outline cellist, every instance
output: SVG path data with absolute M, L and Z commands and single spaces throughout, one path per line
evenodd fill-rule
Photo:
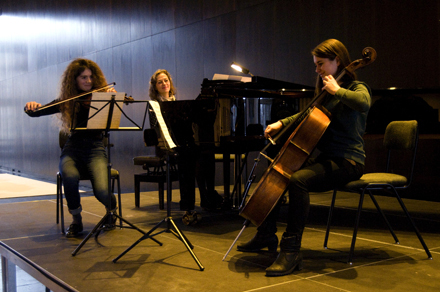
M 355 73 L 345 75 L 337 82 L 335 76 L 351 63 L 350 57 L 347 49 L 341 42 L 335 39 L 328 39 L 320 44 L 311 51 L 317 74 L 315 96 L 325 90 L 327 94 L 322 104 L 331 114 L 331 123 L 317 145 L 317 149 L 320 151 L 318 157 L 310 157 L 302 167 L 291 176 L 288 188 L 289 202 L 286 229 L 280 241 L 280 251 L 274 263 L 266 269 L 266 276 L 280 276 L 289 274 L 296 270 L 302 270 L 302 255 L 300 251 L 302 237 L 310 206 L 309 192 L 324 192 L 342 186 L 351 181 L 359 179 L 364 172 L 365 154 L 363 136 L 365 131 L 367 115 L 371 105 L 371 91 L 367 84 L 357 80 Z M 280 209 L 280 202 L 267 217 L 263 224 L 258 227 L 256 235 L 248 242 L 238 245 L 237 250 L 245 252 L 255 252 L 267 247 L 271 251 L 277 251 L 278 242 L 276 222 Z M 266 138 L 276 135 L 283 128 L 296 119 L 294 115 L 267 126 L 264 133 Z

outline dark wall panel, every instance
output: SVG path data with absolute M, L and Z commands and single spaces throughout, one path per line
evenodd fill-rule
M 196 84 L 200 84 L 204 77 L 203 70 L 203 27 L 201 22 L 176 29 L 176 70 L 175 79 L 179 81 L 177 82 L 179 92 L 178 99 L 195 99 L 200 92 L 200 86 L 196 86 Z M 184 50 L 179 48 L 186 48 Z
M 211 79 L 214 73 L 239 74 L 230 68 L 230 62 L 235 61 L 249 68 L 253 74 L 312 86 L 316 77 L 310 51 L 320 42 L 328 38 L 338 38 L 346 44 L 353 59 L 358 59 L 363 48 L 370 45 L 378 51 L 378 58 L 375 63 L 359 72 L 359 76 L 374 88 L 383 88 L 392 86 L 409 87 L 439 87 L 440 80 L 437 73 L 440 66 L 439 42 L 439 4 L 437 0 L 417 1 L 405 1 L 405 6 L 397 1 L 377 1 L 267 0 L 166 0 L 162 1 L 128 0 L 73 1 L 63 0 L 4 0 L 0 6 L 3 12 L 0 19 L 0 166 L 53 179 L 58 167 L 58 130 L 53 117 L 30 118 L 22 112 L 24 104 L 32 99 L 45 104 L 58 95 L 60 77 L 71 60 L 78 57 L 90 58 L 100 65 L 109 82 L 116 82 L 116 90 L 131 95 L 138 100 L 148 100 L 149 77 L 159 68 L 167 69 L 173 75 L 179 99 L 195 99 L 199 93 L 203 78 Z M 114 144 L 112 159 L 114 166 L 121 171 L 125 191 L 133 190 L 133 173 L 141 170 L 132 166 L 132 156 L 152 154 L 154 150 L 143 147 L 142 132 L 111 132 L 111 139 Z M 145 108 L 138 104 L 125 106 L 128 115 L 141 124 Z
M 134 2 L 131 7 L 130 11 L 131 23 L 131 40 L 133 41 L 147 37 L 151 35 L 151 24 L 152 20 L 151 11 L 151 1 L 144 0 L 146 1 L 132 1 Z
M 230 66 L 233 61 L 236 61 L 236 45 L 237 41 L 236 36 L 236 13 L 228 13 L 205 21 L 203 27 L 204 31 L 203 38 L 204 39 L 203 46 L 204 78 L 212 79 L 212 78 L 215 73 L 226 74 L 235 74 Z
M 176 48 L 175 42 L 175 31 L 171 30 L 163 33 L 152 35 L 152 44 L 153 50 L 150 61 L 151 61 L 153 70 L 150 73 L 150 78 L 157 69 L 165 69 L 170 72 L 173 77 L 176 75 L 176 50 L 181 50 L 181 48 Z M 179 86 L 179 80 L 174 79 L 175 85 Z

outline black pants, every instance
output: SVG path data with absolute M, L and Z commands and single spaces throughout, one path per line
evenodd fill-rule
M 180 204 L 180 210 L 194 210 L 195 202 L 195 179 L 196 163 L 198 155 L 198 152 L 195 146 L 190 147 L 180 147 L 178 150 L 178 155 L 177 159 L 179 179 L 180 197 L 181 197 Z
M 354 165 L 344 158 L 329 158 L 320 156 L 315 159 L 312 158 L 307 161 L 303 167 L 292 175 L 288 189 L 289 195 L 289 201 L 286 232 L 290 235 L 297 234 L 302 235 L 309 213 L 310 203 L 309 192 L 325 192 L 342 186 L 351 181 L 359 179 L 362 175 L 364 171 L 364 166 L 357 163 Z M 280 210 L 281 204 L 278 204 L 268 216 L 263 224 L 259 226 L 258 231 L 266 233 L 273 233 L 277 232 L 276 223 Z

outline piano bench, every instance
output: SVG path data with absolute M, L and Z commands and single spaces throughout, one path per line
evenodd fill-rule
M 138 209 L 140 206 L 140 182 L 158 183 L 159 193 L 159 207 L 162 211 L 164 208 L 164 186 L 167 181 L 166 168 L 165 159 L 155 156 L 141 156 L 139 157 L 134 157 L 133 159 L 134 165 L 142 165 L 143 169 L 147 171 L 147 172 L 134 175 L 135 189 L 135 205 Z M 178 180 L 178 173 L 177 168 L 174 163 L 170 163 L 170 174 L 171 182 Z

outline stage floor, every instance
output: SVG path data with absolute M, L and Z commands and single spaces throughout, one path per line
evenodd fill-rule
M 0 200 L 0 240 L 70 285 L 81 291 L 279 291 L 438 291 L 440 287 L 440 203 L 410 200 L 404 200 L 434 257 L 429 261 L 420 243 L 393 198 L 377 197 L 401 242 L 396 245 L 368 197 L 365 201 L 366 212 L 362 214 L 356 245 L 353 266 L 346 263 L 351 240 L 355 211 L 358 195 L 342 194 L 337 200 L 338 208 L 335 213 L 329 243 L 329 249 L 323 249 L 323 243 L 331 193 L 312 194 L 310 215 L 303 237 L 304 270 L 287 276 L 270 278 L 265 276 L 265 270 L 275 259 L 277 254 L 264 251 L 257 253 L 241 253 L 234 247 L 226 259 L 222 259 L 240 230 L 244 221 L 236 211 L 218 212 L 206 212 L 197 207 L 203 218 L 196 226 L 185 226 L 181 220 L 182 212 L 178 210 L 179 192 L 175 190 L 171 216 L 176 224 L 194 246 L 193 252 L 205 269 L 201 270 L 184 245 L 171 233 L 165 232 L 153 237 L 164 244 L 159 245 L 150 239 L 144 240 L 115 263 L 111 261 L 143 235 L 134 229 L 123 228 L 100 234 L 97 242 L 93 236 L 75 256 L 70 255 L 83 239 L 68 239 L 62 235 L 55 219 L 56 200 L 54 196 L 36 197 L 12 200 Z M 159 210 L 157 192 L 143 192 L 141 196 L 141 208 L 134 207 L 134 196 L 131 192 L 122 195 L 123 218 L 147 232 L 167 216 L 166 210 Z M 104 207 L 92 196 L 86 196 L 82 200 L 85 236 L 104 215 Z M 18 276 L 18 286 L 26 286 L 29 291 L 44 291 L 44 286 Z M 238 242 L 247 241 L 254 235 L 256 228 L 250 225 L 243 233 Z M 278 237 L 282 235 L 286 224 L 279 222 Z M 70 224 L 70 215 L 65 213 L 66 227 Z M 157 229 L 162 232 L 166 227 L 165 222 Z

